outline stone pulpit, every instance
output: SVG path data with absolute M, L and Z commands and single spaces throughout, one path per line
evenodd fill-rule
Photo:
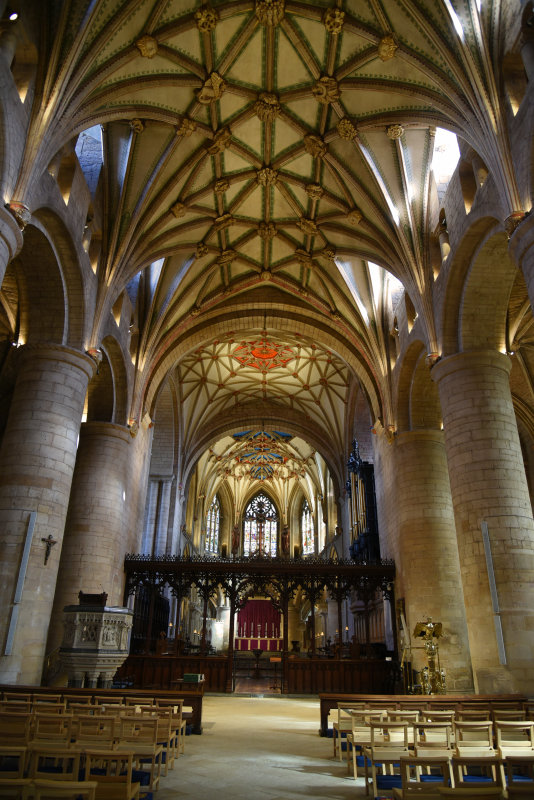
M 133 623 L 133 612 L 127 608 L 106 606 L 107 594 L 87 594 L 79 592 L 79 605 L 69 605 L 64 608 L 64 633 L 60 653 L 60 659 L 63 667 L 68 674 L 68 686 L 94 688 L 98 686 L 105 688 L 111 686 L 114 674 L 128 656 L 129 633 Z

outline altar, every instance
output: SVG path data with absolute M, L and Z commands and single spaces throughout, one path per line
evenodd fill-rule
M 275 608 L 270 600 L 264 599 L 250 599 L 237 615 L 236 634 L 234 641 L 234 650 L 239 651 L 251 651 L 258 649 L 269 652 L 277 652 L 283 649 L 283 638 L 281 630 L 281 612 Z

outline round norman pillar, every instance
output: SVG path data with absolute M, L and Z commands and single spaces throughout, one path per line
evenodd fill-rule
M 534 690 L 534 677 L 531 667 L 534 656 L 534 523 L 509 383 L 510 359 L 497 351 L 481 350 L 456 354 L 438 362 L 432 369 L 432 377 L 438 384 L 443 417 L 445 440 L 455 518 L 472 662 L 476 691 L 482 693 L 522 691 L 530 695 Z
M 131 438 L 128 428 L 107 422 L 87 422 L 82 424 L 62 549 L 48 643 L 49 653 L 61 644 L 63 632 L 63 608 L 67 605 L 77 605 L 79 591 L 98 594 L 107 592 L 107 606 L 122 606 L 124 586 L 124 558 L 127 546 L 125 530 L 128 496 L 127 475 Z
M 452 693 L 473 691 L 473 685 L 468 636 L 453 508 L 443 433 L 437 430 L 415 430 L 399 434 L 395 439 L 397 475 L 398 555 L 396 595 L 401 591 L 405 602 L 405 616 L 410 636 L 418 621 L 425 621 L 428 615 L 436 622 L 443 622 L 444 639 L 439 641 L 441 666 L 446 670 L 447 690 Z M 413 666 L 419 670 L 427 664 L 423 651 L 413 650 Z M 417 647 L 419 642 L 412 640 L 412 645 Z
M 1 643 L 0 682 L 32 684 L 40 684 L 48 629 L 54 595 L 81 420 L 88 383 L 96 364 L 86 355 L 67 347 L 51 345 L 29 345 L 21 353 L 18 373 L 0 453 L 0 535 L 3 553 L 0 569 L 0 604 L 4 611 L 0 618 Z

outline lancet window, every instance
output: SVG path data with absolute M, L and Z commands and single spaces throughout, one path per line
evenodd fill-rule
M 302 551 L 304 555 L 309 555 L 314 553 L 314 528 L 312 512 L 306 499 L 305 499 L 302 505 L 301 520 Z
M 218 498 L 216 495 L 207 513 L 206 528 L 206 536 L 205 551 L 211 553 L 217 553 L 219 544 L 220 522 L 221 515 L 220 512 L 220 503 Z
M 245 557 L 256 553 L 266 556 L 275 557 L 277 553 L 278 525 L 278 513 L 273 503 L 266 494 L 262 492 L 256 495 L 247 506 L 244 513 L 243 534 L 243 550 Z

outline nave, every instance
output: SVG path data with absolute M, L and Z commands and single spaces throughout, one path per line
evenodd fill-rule
M 204 695 L 203 735 L 187 737 L 185 752 L 165 779 L 158 794 L 158 800 L 196 800 L 212 796 L 219 800 L 295 800 L 305 798 L 337 800 L 364 797 L 363 779 L 358 779 L 358 785 L 347 775 L 345 763 L 332 759 L 332 740 L 318 736 L 319 706 L 317 697 L 245 696 L 210 695 Z

